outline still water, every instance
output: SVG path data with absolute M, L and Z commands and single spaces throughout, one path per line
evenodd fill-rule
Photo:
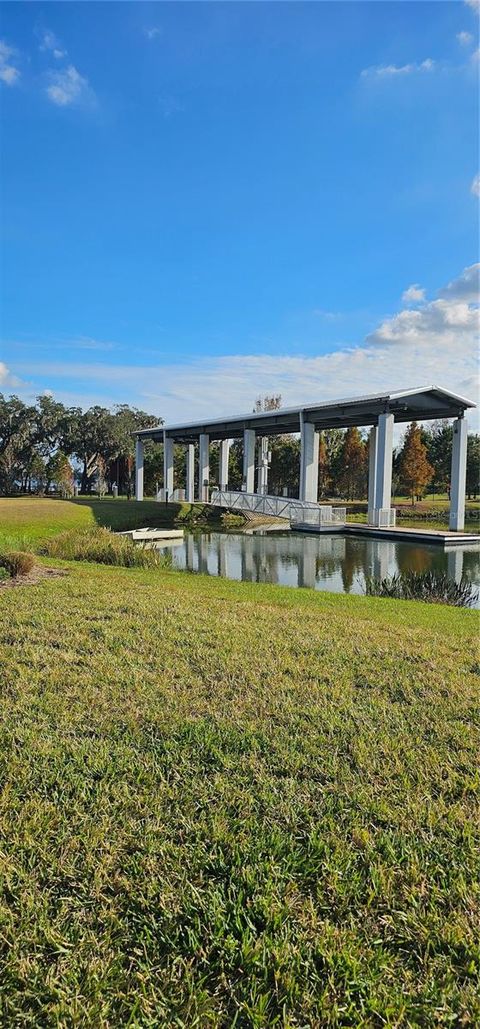
M 159 546 L 159 551 L 171 554 L 174 568 L 237 580 L 274 583 L 296 587 L 306 587 L 334 592 L 363 593 L 366 576 L 382 577 L 411 570 L 419 572 L 434 570 L 445 572 L 458 582 L 463 576 L 480 585 L 480 546 L 457 548 L 447 551 L 437 545 L 415 545 L 410 543 L 335 535 L 311 535 L 299 533 L 276 531 L 256 534 L 208 532 L 200 534 L 186 533 L 184 539 L 175 545 Z

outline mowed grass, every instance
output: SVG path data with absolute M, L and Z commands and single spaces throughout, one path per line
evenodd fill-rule
M 420 604 L 283 589 L 182 574 L 71 563 L 66 577 L 0 592 L 1 646 L 2 879 L 0 1024 L 7 1026 L 168 1027 L 477 1026 L 480 1021 L 479 993 L 477 788 L 479 663 L 475 612 Z
M 183 521 L 193 518 L 199 519 L 207 512 L 204 504 L 173 503 L 165 504 L 154 501 L 139 502 L 122 499 L 98 499 L 94 497 L 88 499 L 64 500 L 32 497 L 0 498 L 0 545 L 18 546 L 35 546 L 58 533 L 72 529 L 84 529 L 98 525 L 120 531 L 148 526 L 153 527 L 170 527 L 178 521 Z

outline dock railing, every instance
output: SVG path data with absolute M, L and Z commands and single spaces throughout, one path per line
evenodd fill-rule
M 346 508 L 334 508 L 330 505 L 320 505 L 313 502 L 301 501 L 294 498 L 257 494 L 240 491 L 213 489 L 211 495 L 210 502 L 214 505 L 236 510 L 266 515 L 272 517 L 283 518 L 293 523 L 306 523 L 314 525 L 339 524 L 344 523 L 346 519 Z
M 292 527 L 299 524 L 322 528 L 334 527 L 338 528 L 346 523 L 346 507 L 334 507 L 327 505 L 317 505 L 316 510 L 308 507 L 305 511 L 300 504 L 298 510 L 292 511 L 290 518 L 290 522 Z

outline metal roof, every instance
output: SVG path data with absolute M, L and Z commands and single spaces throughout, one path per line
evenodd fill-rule
M 245 428 L 254 429 L 259 434 L 299 433 L 302 418 L 315 424 L 318 429 L 325 428 L 376 425 L 380 414 L 390 411 L 397 422 L 421 421 L 462 416 L 467 409 L 477 407 L 474 402 L 437 386 L 428 386 L 405 390 L 379 393 L 280 409 L 218 418 L 207 418 L 191 422 L 172 425 L 160 425 L 156 427 L 137 431 L 134 435 L 142 439 L 163 440 L 164 434 L 181 442 L 194 442 L 202 432 L 210 435 L 212 439 L 234 438 L 242 435 Z

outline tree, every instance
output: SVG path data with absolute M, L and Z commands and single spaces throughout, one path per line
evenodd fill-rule
M 269 473 L 269 493 L 281 495 L 285 487 L 288 491 L 288 495 L 298 496 L 299 486 L 300 454 L 300 440 L 292 435 L 284 434 L 272 437 L 270 443 L 272 455 L 272 461 Z
M 0 393 L 0 490 L 4 493 L 12 492 L 15 488 L 17 483 L 24 484 L 25 478 L 25 466 L 31 456 L 36 440 L 36 412 L 34 407 L 25 405 L 23 401 L 16 395 L 7 397 Z
M 432 481 L 434 470 L 427 457 L 427 448 L 422 441 L 421 430 L 416 422 L 412 422 L 405 434 L 402 450 L 400 456 L 399 466 L 401 479 L 414 506 L 416 499 L 424 494 L 426 486 Z
M 275 394 L 269 395 L 267 394 L 263 396 L 258 396 L 254 404 L 253 413 L 259 413 L 263 411 L 267 412 L 280 409 L 282 405 L 282 396 L 279 394 Z
M 328 454 L 327 445 L 324 432 L 319 432 L 318 475 L 318 484 L 320 497 L 328 496 L 329 482 L 330 482 Z
M 47 472 L 48 480 L 53 483 L 57 491 L 64 497 L 73 495 L 73 483 L 74 479 L 72 467 L 66 455 L 58 450 L 49 460 L 47 464 Z
M 480 435 L 476 434 L 469 434 L 467 441 L 467 458 L 466 481 L 466 491 L 469 499 L 476 498 L 480 490 Z
M 352 427 L 347 429 L 341 454 L 340 467 L 338 479 L 338 487 L 341 495 L 350 500 L 364 496 L 366 488 L 366 447 L 357 427 Z
M 82 464 L 81 484 L 80 488 L 82 493 L 89 493 L 95 480 L 98 458 L 106 459 L 106 455 L 110 456 L 115 446 L 114 416 L 108 409 L 98 406 L 89 409 L 81 415 L 75 427 L 71 442 L 73 452 Z
M 109 442 L 109 447 L 101 453 L 107 465 L 106 475 L 110 484 L 116 482 L 120 492 L 125 492 L 127 485 L 131 480 L 134 463 L 135 446 L 134 431 L 145 428 L 149 428 L 159 424 L 163 424 L 163 419 L 149 414 L 141 410 L 123 404 L 114 406 L 113 421 L 111 428 L 112 436 Z M 154 463 L 157 462 L 159 449 L 158 445 L 148 441 L 145 448 L 145 474 L 147 483 L 147 462 L 151 464 L 150 458 L 154 457 Z
M 423 442 L 427 450 L 427 458 L 433 469 L 431 484 L 434 491 L 441 492 L 446 492 L 450 484 L 453 431 L 452 425 L 446 420 L 437 420 L 421 430 Z
M 322 434 L 324 438 L 327 452 L 328 472 L 328 490 L 330 495 L 339 495 L 339 480 L 342 469 L 342 456 L 346 432 L 342 429 L 334 428 L 325 430 Z

